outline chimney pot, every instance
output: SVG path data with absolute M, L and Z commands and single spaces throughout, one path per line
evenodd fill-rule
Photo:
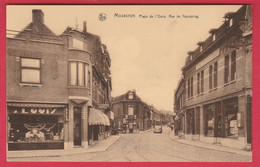
M 33 14 L 32 19 L 33 23 L 36 24 L 42 23 L 43 25 L 44 21 L 44 14 L 41 9 L 33 9 L 32 12 L 32 16 Z

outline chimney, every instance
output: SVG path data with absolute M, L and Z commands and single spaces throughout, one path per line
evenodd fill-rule
M 87 25 L 86 21 L 83 21 L 83 32 L 82 32 L 85 36 L 87 32 Z
M 43 25 L 44 21 L 44 14 L 41 9 L 33 9 L 32 12 L 32 20 L 34 24 L 37 24 L 42 23 Z

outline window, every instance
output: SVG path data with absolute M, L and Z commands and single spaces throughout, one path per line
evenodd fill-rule
M 40 83 L 40 70 L 41 72 L 40 65 L 40 59 L 25 58 L 21 58 L 21 82 L 26 83 Z
M 218 68 L 218 64 L 219 63 L 215 62 L 214 67 L 214 88 L 216 88 L 218 84 L 217 77 Z
M 188 79 L 188 99 L 190 96 L 190 79 Z
M 133 115 L 134 114 L 133 107 L 134 106 L 128 106 L 128 115 Z
M 212 88 L 212 64 L 209 68 L 209 90 L 213 89 Z
M 201 53 L 203 49 L 201 45 L 200 47 L 200 51 Z
M 73 47 L 80 49 L 83 49 L 83 42 L 79 40 L 73 38 Z
M 65 108 L 45 108 L 42 106 L 36 107 L 30 108 L 32 107 L 9 107 L 8 105 L 7 109 L 8 115 L 7 128 L 8 138 L 9 150 L 14 150 L 25 149 L 29 150 L 37 147 L 34 143 L 46 143 L 40 147 L 42 149 L 48 149 L 50 145 L 58 148 L 58 145 L 55 146 L 50 143 L 57 142 L 63 142 L 64 138 L 64 131 L 63 127 L 64 121 L 64 114 Z M 22 148 L 19 144 L 23 145 Z
M 233 19 L 230 19 L 229 24 L 230 28 L 233 24 Z
M 128 99 L 133 99 L 133 93 L 131 91 L 128 95 Z
M 197 76 L 197 94 L 200 94 L 200 73 L 198 73 Z
M 205 92 L 204 91 L 204 71 L 201 71 L 201 93 Z
M 90 78 L 88 77 L 89 73 L 88 66 L 89 68 L 88 64 L 81 62 L 70 62 L 70 85 L 75 86 L 88 86 L 90 81 Z
M 191 84 L 190 82 L 191 86 L 191 97 L 193 97 L 193 77 L 191 77 Z
M 214 33 L 212 39 L 213 37 L 213 41 L 215 41 L 216 37 L 216 35 Z
M 236 78 L 236 51 L 233 51 L 231 55 L 231 81 L 235 80 Z
M 229 55 L 225 56 L 225 62 L 224 75 L 224 83 L 228 83 L 229 73 L 229 56 L 227 56 Z

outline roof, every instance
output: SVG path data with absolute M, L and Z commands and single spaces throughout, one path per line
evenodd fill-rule
M 127 96 L 130 92 L 134 92 L 135 91 L 128 90 L 130 91 L 128 91 L 125 93 L 116 97 L 114 97 L 114 102 L 121 101 L 121 100 L 125 100 L 126 98 L 126 94 Z M 138 95 L 137 96 L 135 92 L 135 96 L 136 99 L 134 100 L 137 100 L 142 101 L 140 97 Z
M 45 24 L 41 23 L 35 24 L 32 22 L 26 26 L 20 33 L 16 35 L 16 38 L 25 38 L 26 36 L 27 31 L 29 31 L 32 39 L 44 40 L 57 41 L 61 41 L 62 39 L 50 30 Z

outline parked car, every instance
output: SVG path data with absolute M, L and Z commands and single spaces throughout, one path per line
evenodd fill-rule
M 154 133 L 162 133 L 162 126 L 155 126 L 154 131 Z

